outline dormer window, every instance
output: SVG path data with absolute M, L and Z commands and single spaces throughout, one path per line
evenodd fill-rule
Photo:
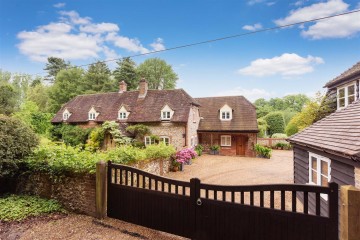
M 162 114 L 162 119 L 165 120 L 169 120 L 170 119 L 170 115 L 171 115 L 170 111 L 163 111 Z
M 66 108 L 63 113 L 63 119 L 64 121 L 68 120 L 71 115 L 71 114 Z
M 354 102 L 356 98 L 355 95 L 355 84 L 353 83 L 351 84 L 343 87 L 339 87 L 337 90 L 337 108 L 340 109 L 345 107 Z
M 220 117 L 219 115 L 220 120 L 224 121 L 228 121 L 232 119 L 232 108 L 230 107 L 226 104 L 220 109 Z
M 89 113 L 89 120 L 95 120 L 96 116 L 96 114 L 94 113 Z
M 170 120 L 172 116 L 174 113 L 174 111 L 167 105 L 165 105 L 161 111 L 161 120 Z
M 122 106 L 119 111 L 118 114 L 118 119 L 123 120 L 128 118 L 129 112 L 124 108 L 126 107 Z
M 88 113 L 88 120 L 95 120 L 96 118 L 99 114 L 100 113 L 96 112 L 96 110 L 92 107 Z

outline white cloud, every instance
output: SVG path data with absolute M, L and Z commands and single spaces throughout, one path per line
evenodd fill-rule
M 263 28 L 261 24 L 259 23 L 257 23 L 253 25 L 247 25 L 243 26 L 243 27 L 242 29 L 250 31 L 254 31 L 259 30 Z
M 165 49 L 162 38 L 157 38 L 156 41 L 150 44 L 151 49 L 145 48 L 138 39 L 120 35 L 119 33 L 120 29 L 118 25 L 114 23 L 96 23 L 89 17 L 81 17 L 76 11 L 60 11 L 59 21 L 40 26 L 34 30 L 28 31 L 21 31 L 16 36 L 21 42 L 17 45 L 21 53 L 27 56 L 34 61 L 46 62 L 47 57 L 51 56 L 63 58 L 67 60 L 82 60 L 98 58 L 115 59 L 118 55 L 114 49 L 117 48 L 136 53 L 148 53 L 151 51 Z
M 303 26 L 299 27 L 302 29 L 301 36 L 313 39 L 334 38 L 340 38 L 349 37 L 354 35 L 360 31 L 360 13 L 354 13 L 347 15 L 334 17 L 334 18 L 324 20 L 311 24 L 307 27 Z M 313 19 L 318 18 L 339 14 L 344 12 L 349 11 L 349 5 L 342 0 L 328 0 L 327 2 L 323 2 L 317 3 L 290 11 L 287 17 L 273 21 L 280 26 Z M 299 1 L 294 4 L 298 6 L 304 3 L 304 1 Z
M 263 89 L 254 88 L 252 89 L 246 89 L 239 87 L 236 88 L 231 90 L 219 92 L 217 95 L 218 96 L 239 96 L 239 95 L 243 96 L 252 102 L 259 98 L 269 98 L 273 96 L 274 94 L 275 93 L 271 93 Z
M 116 46 L 120 48 L 123 48 L 131 52 L 140 53 L 147 53 L 150 51 L 149 50 L 142 46 L 142 45 L 138 39 L 132 39 L 127 37 L 121 36 L 115 33 L 110 33 L 106 36 L 106 40 L 113 43 Z
M 62 2 L 55 4 L 52 6 L 56 8 L 61 8 L 65 7 L 66 3 L 60 3 Z
M 322 2 L 314 4 L 301 8 L 295 9 L 297 10 L 292 10 L 288 16 L 282 19 L 275 20 L 275 23 L 280 26 L 281 25 L 285 25 L 294 23 L 313 19 L 327 16 L 340 13 L 346 11 L 349 5 L 345 3 L 341 0 L 330 0 L 327 2 Z
M 149 45 L 153 48 L 154 51 L 161 51 L 166 49 L 163 43 L 164 43 L 162 38 L 158 38 L 155 40 L 156 41 Z
M 313 39 L 336 38 L 344 38 L 353 36 L 360 32 L 360 12 L 359 12 L 348 15 L 341 16 L 324 21 L 320 21 L 304 30 L 301 33 L 302 36 L 307 37 Z
M 266 59 L 257 59 L 251 62 L 250 66 L 245 67 L 238 70 L 238 74 L 260 77 L 275 75 L 280 75 L 284 77 L 288 77 L 301 75 L 315 71 L 314 70 L 314 65 L 320 64 L 324 63 L 323 58 L 310 56 L 302 57 L 294 53 L 285 53 L 280 56 L 275 57 Z
M 248 5 L 253 5 L 259 3 L 265 2 L 267 0 L 250 0 L 249 2 L 248 0 Z
M 90 24 L 82 26 L 80 26 L 80 30 L 81 32 L 94 33 L 100 33 L 111 32 L 115 32 L 119 31 L 119 28 L 117 24 L 111 23 L 101 23 L 97 24 Z

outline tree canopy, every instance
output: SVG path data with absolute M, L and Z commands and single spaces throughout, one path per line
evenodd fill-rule
M 178 78 L 177 74 L 173 71 L 172 67 L 163 60 L 158 58 L 151 58 L 146 60 L 141 64 L 137 67 L 138 76 L 145 78 L 148 82 L 149 89 L 174 89 L 176 85 Z
M 69 62 L 65 62 L 65 60 L 60 58 L 54 57 L 48 57 L 47 61 L 48 61 L 45 66 L 44 70 L 48 72 L 48 75 L 46 76 L 46 80 L 50 81 L 52 83 L 54 82 L 59 71 L 67 68 L 71 66 Z
M 119 83 L 122 81 L 125 81 L 128 90 L 134 90 L 138 87 L 139 79 L 136 69 L 136 63 L 130 58 L 125 58 L 117 62 L 117 66 L 113 73 L 115 78 L 116 82 Z

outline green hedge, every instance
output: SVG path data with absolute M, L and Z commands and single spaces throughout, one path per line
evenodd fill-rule
M 139 161 L 155 159 L 166 159 L 176 152 L 173 146 L 167 146 L 163 144 L 149 146 L 144 149 L 140 149 L 132 146 L 127 145 L 119 147 L 103 152 L 94 152 L 75 147 L 67 146 L 64 144 L 57 145 L 53 143 L 47 145 L 41 146 L 34 151 L 32 155 L 25 160 L 26 166 L 32 171 L 36 171 L 47 172 L 51 174 L 58 175 L 65 173 L 94 173 L 96 169 L 96 163 L 101 160 L 110 160 L 115 163 L 128 164 Z
M 272 150 L 271 148 L 268 148 L 258 144 L 257 143 L 254 147 L 255 150 L 257 154 L 257 156 L 267 158 L 271 158 Z

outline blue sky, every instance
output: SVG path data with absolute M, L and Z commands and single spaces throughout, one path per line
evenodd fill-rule
M 159 50 L 220 37 L 248 32 L 340 13 L 360 8 L 360 1 L 340 0 L 315 1 L 307 0 L 246 0 L 242 1 L 222 0 L 158 0 L 105 0 L 101 1 L 89 0 L 58 1 L 44 0 L 23 1 L 17 0 L 0 0 L 0 69 L 10 71 L 44 75 L 43 69 L 47 56 L 57 56 L 70 61 L 74 64 L 85 64 L 100 60 L 110 59 Z M 177 87 L 183 88 L 194 97 L 230 95 L 243 95 L 251 100 L 261 97 L 281 97 L 287 94 L 299 93 L 312 94 L 322 89 L 324 84 L 360 60 L 360 12 L 350 15 L 274 31 L 263 32 L 227 40 L 171 51 L 134 58 L 135 62 L 140 63 L 149 57 L 158 57 L 167 61 L 179 75 Z

